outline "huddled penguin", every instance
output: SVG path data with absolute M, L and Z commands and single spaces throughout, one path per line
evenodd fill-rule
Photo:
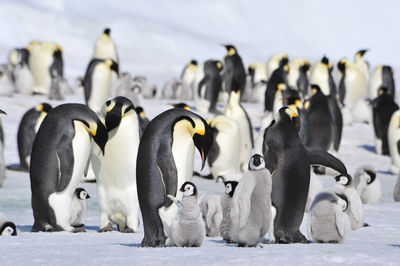
M 101 115 L 108 133 L 108 141 L 103 153 L 100 149 L 93 148 L 92 162 L 93 170 L 96 176 L 99 204 L 101 213 L 100 218 L 100 227 L 99 232 L 103 232 L 112 231 L 112 227 L 113 223 L 117 225 L 119 231 L 131 233 L 137 232 L 139 224 L 139 207 L 137 195 L 136 174 L 136 170 L 137 152 L 139 144 L 139 121 L 133 104 L 129 99 L 119 96 L 106 102 L 102 108 Z
M 231 215 L 232 231 L 232 240 L 237 243 L 240 248 L 245 246 L 252 247 L 263 241 L 264 237 L 268 231 L 271 221 L 271 198 L 272 182 L 270 173 L 265 167 L 265 163 L 263 158 L 260 154 L 256 154 L 251 157 L 249 164 L 249 172 L 246 172 L 238 184 L 232 199 Z
M 276 98 L 276 95 L 279 88 L 279 84 L 284 83 L 282 84 L 287 84 L 287 75 L 289 71 L 289 67 L 287 64 L 287 60 L 281 60 L 281 61 L 278 68 L 273 72 L 267 83 L 267 87 L 265 92 L 264 105 L 264 111 L 273 112 Z
M 230 214 L 231 212 L 232 198 L 238 184 L 238 181 L 224 181 L 225 191 L 222 201 L 223 218 L 222 219 L 220 226 L 220 232 L 223 239 L 225 241 L 228 243 L 232 243 L 231 224 L 231 218 Z
M 16 236 L 17 234 L 17 230 L 16 226 L 13 222 L 9 220 L 5 214 L 0 212 L 0 236 Z
M 384 155 L 389 155 L 388 134 L 388 130 L 391 118 L 394 112 L 398 110 L 399 106 L 395 103 L 393 99 L 388 93 L 388 89 L 383 87 L 379 89 L 379 96 L 372 100 L 371 105 L 372 105 L 373 121 L 374 130 L 376 139 L 375 140 L 376 153 Z
M 3 185 L 4 181 L 6 178 L 6 169 L 4 153 L 4 132 L 2 124 L 0 118 L 0 189 Z M 0 110 L 0 114 L 6 114 L 4 111 Z
M 394 100 L 395 96 L 395 88 L 394 75 L 392 67 L 388 65 L 377 65 L 372 73 L 369 83 L 369 96 L 372 100 L 378 96 L 379 89 L 382 87 L 386 87 L 388 89 L 388 93 Z
M 298 135 L 300 127 L 298 115 L 294 111 L 287 107 L 283 107 L 279 111 L 274 119 L 267 128 L 260 132 L 262 139 L 261 149 L 265 159 L 267 168 L 272 174 L 272 205 L 276 210 L 276 216 L 274 222 L 274 235 L 276 243 L 306 243 L 308 242 L 299 229 L 302 222 L 304 212 L 308 193 L 310 178 L 310 165 L 323 165 L 332 168 L 340 173 L 347 173 L 347 169 L 340 160 L 326 152 L 315 150 L 305 149 Z
M 394 174 L 398 174 L 400 171 L 400 110 L 396 110 L 392 115 L 389 123 L 388 130 L 388 143 L 389 153 L 391 157 L 392 161 L 389 170 Z
M 369 64 L 363 57 L 368 50 L 366 49 L 362 49 L 357 52 L 354 57 L 354 64 L 364 75 L 367 82 L 369 79 Z
M 76 228 L 83 228 L 85 224 L 82 224 L 82 216 L 86 209 L 86 200 L 90 198 L 90 196 L 85 189 L 81 188 L 76 188 L 72 199 L 71 208 L 72 212 L 71 213 L 70 222 L 71 226 L 75 227 Z
M 352 231 L 358 229 L 364 226 L 363 218 L 364 220 L 364 214 L 362 202 L 360 196 L 357 191 L 353 184 L 353 180 L 350 175 L 346 174 L 342 174 L 344 175 L 339 175 L 335 177 L 336 183 L 335 188 L 337 188 L 344 193 L 348 200 L 349 207 L 346 211 L 350 218 Z
M 197 72 L 198 64 L 197 60 L 192 59 L 188 64 L 186 64 L 182 72 L 180 77 L 181 81 L 185 83 L 190 90 L 193 91 L 194 86 L 196 78 Z
M 18 127 L 17 140 L 20 163 L 19 165 L 10 165 L 6 167 L 10 170 L 23 171 L 29 171 L 30 158 L 31 154 L 32 146 L 37 132 L 42 122 L 46 116 L 48 112 L 52 109 L 51 105 L 47 103 L 42 103 L 30 109 L 24 114 Z
M 100 59 L 105 60 L 110 59 L 118 63 L 119 61 L 118 55 L 117 51 L 116 46 L 110 36 L 111 32 L 111 28 L 105 28 L 102 34 L 100 35 L 95 44 L 95 47 L 92 59 Z
M 216 108 L 217 103 L 219 94 L 222 89 L 222 79 L 220 73 L 223 67 L 221 62 L 216 60 L 209 60 L 204 63 L 204 77 L 199 83 L 196 91 L 197 95 L 195 103 L 197 109 L 201 112 L 209 113 L 207 112 L 216 113 L 220 113 Z
M 221 195 L 210 195 L 204 198 L 203 198 L 201 202 L 200 203 L 200 209 L 202 213 L 206 228 L 206 236 L 211 237 L 216 237 L 220 236 L 220 227 L 223 216 L 223 214 L 221 202 Z
M 136 105 L 135 110 L 138 116 L 139 121 L 140 133 L 140 137 L 141 137 L 144 131 L 144 130 L 150 121 L 146 116 L 144 111 L 143 107 L 139 106 L 137 106 Z
M 240 103 L 240 97 L 241 91 L 234 87 L 230 93 L 229 99 L 225 111 L 225 115 L 229 118 L 237 122 L 239 126 L 240 134 L 241 145 L 239 157 L 240 157 L 240 163 L 242 171 L 248 171 L 248 162 L 251 156 L 252 150 L 254 146 L 253 132 L 251 122 L 249 117 L 245 110 Z
M 267 79 L 266 80 L 270 79 L 270 78 L 272 74 L 279 66 L 283 64 L 286 65 L 289 61 L 287 54 L 283 53 L 279 53 L 274 55 L 269 58 L 266 64 L 266 75 Z
M 347 242 L 348 240 L 351 229 L 350 220 L 346 212 L 349 207 L 348 199 L 343 193 L 325 192 L 321 192 L 315 197 L 310 210 L 307 222 L 307 227 L 308 237 L 313 240 L 314 243 L 337 243 L 342 244 Z
M 172 245 L 174 241 L 170 238 L 172 224 L 178 209 L 166 195 L 172 195 L 179 199 L 183 193 L 179 189 L 185 181 L 190 181 L 193 175 L 194 153 L 195 147 L 200 151 L 203 167 L 213 141 L 212 130 L 204 119 L 196 114 L 181 108 L 173 108 L 162 113 L 151 120 L 143 133 L 139 146 L 137 157 L 136 173 L 138 197 L 143 220 L 144 232 L 144 238 L 139 246 L 144 247 L 149 247 L 164 246 L 168 237 L 169 239 L 168 244 Z
M 30 175 L 32 196 L 32 206 L 34 218 L 33 232 L 44 231 L 62 231 L 60 230 L 72 231 L 83 230 L 73 228 L 70 223 L 71 205 L 73 195 L 78 184 L 82 181 L 83 177 L 89 166 L 91 150 L 94 142 L 104 153 L 104 148 L 108 138 L 106 129 L 104 125 L 96 114 L 86 106 L 81 104 L 63 104 L 51 110 L 43 121 L 38 131 L 32 147 L 30 171 Z
M 179 208 L 178 212 L 175 219 L 172 224 L 172 237 L 176 246 L 181 247 L 200 247 L 205 238 L 206 234 L 205 226 L 199 206 L 197 202 L 197 196 L 198 194 L 196 186 L 191 182 L 188 181 L 181 185 L 180 191 L 183 195 L 182 201 L 178 201 L 174 196 L 168 195 L 169 198 L 174 201 Z
M 215 179 L 226 174 L 241 172 L 240 161 L 241 143 L 239 123 L 225 116 L 221 115 L 213 118 L 208 121 L 210 126 L 213 130 L 214 141 L 209 153 L 207 161 L 211 172 L 212 178 Z
M 92 59 L 87 68 L 86 73 L 84 79 L 84 87 L 85 99 L 87 106 L 97 113 L 99 113 L 104 103 L 111 95 L 111 91 L 113 80 L 113 72 L 118 73 L 118 63 L 109 59 Z
M 33 93 L 38 94 L 49 95 L 52 81 L 54 77 L 63 77 L 63 60 L 62 49 L 60 45 L 56 43 L 52 42 L 31 42 L 31 44 L 27 46 L 27 48 L 30 54 L 29 59 L 29 67 L 32 73 L 33 78 L 34 82 Z
M 231 91 L 235 89 L 241 91 L 243 95 L 245 92 L 246 74 L 243 62 L 235 47 L 232 45 L 224 45 L 228 53 L 224 57 L 224 71 L 222 75 L 222 78 L 225 85 L 224 89 L 229 95 Z
M 394 189 L 393 194 L 394 201 L 399 202 L 400 202 L 400 172 L 397 177 L 397 181 Z
M 309 93 L 308 90 L 309 89 L 308 74 L 310 66 L 308 61 L 304 59 L 296 58 L 298 59 L 291 60 L 288 65 L 290 70 L 287 76 L 287 81 L 289 86 L 293 88 L 296 88 L 299 92 L 301 96 L 302 99 L 305 99 Z
M 378 203 L 382 196 L 381 183 L 376 173 L 375 168 L 371 165 L 366 165 L 358 167 L 354 175 L 354 186 L 359 194 L 363 204 L 374 203 Z

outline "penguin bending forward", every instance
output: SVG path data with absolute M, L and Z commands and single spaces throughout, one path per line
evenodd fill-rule
M 104 153 L 104 148 L 108 138 L 106 128 L 95 113 L 86 106 L 81 104 L 63 104 L 51 110 L 43 121 L 40 127 L 33 144 L 31 158 L 30 174 L 32 197 L 32 206 L 34 218 L 34 223 L 32 228 L 32 232 L 44 231 L 78 231 L 82 229 L 75 229 L 70 225 L 71 204 L 72 198 L 76 188 L 83 178 L 84 174 L 87 170 L 90 162 L 91 149 L 94 141 Z
M 168 237 L 168 244 L 174 244 L 170 238 L 172 223 L 177 213 L 178 209 L 166 195 L 171 195 L 179 199 L 183 193 L 178 190 L 184 182 L 192 180 L 194 159 L 194 150 L 195 146 L 200 152 L 202 161 L 202 167 L 204 167 L 205 161 L 210 148 L 213 142 L 212 130 L 203 118 L 191 112 L 181 108 L 173 108 L 162 113 L 150 121 L 143 133 L 139 146 L 137 157 L 137 165 L 136 172 L 138 197 L 143 219 L 144 233 L 144 238 L 139 246 L 144 247 L 151 247 L 164 246 Z

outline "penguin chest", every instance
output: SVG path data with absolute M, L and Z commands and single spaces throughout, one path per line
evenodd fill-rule
M 35 125 L 34 129 L 36 133 L 37 133 L 40 127 L 40 126 L 47 114 L 48 113 L 41 112 L 35 123 Z
M 93 73 L 92 78 L 92 85 L 90 95 L 88 102 L 88 106 L 97 113 L 100 112 L 101 108 L 105 101 L 109 98 L 111 94 L 112 76 L 110 70 L 103 65 L 99 64 Z
M 51 80 L 49 68 L 53 60 L 52 54 L 48 51 L 43 51 L 43 49 L 35 49 L 32 53 L 30 58 L 29 63 L 33 78 L 34 82 L 34 91 L 43 94 L 47 94 L 49 91 Z

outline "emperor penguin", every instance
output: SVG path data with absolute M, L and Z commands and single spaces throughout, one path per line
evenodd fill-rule
M 263 158 L 260 154 L 256 154 L 251 157 L 249 164 L 249 171 L 245 173 L 242 179 L 240 180 L 232 199 L 231 213 L 230 213 L 232 225 L 232 239 L 237 243 L 239 247 L 243 247 L 247 245 L 249 247 L 254 247 L 259 243 L 263 241 L 264 237 L 268 231 L 271 221 L 271 198 L 272 182 L 270 173 L 265 167 L 265 163 Z
M 323 151 L 305 148 L 300 139 L 298 133 L 300 129 L 299 117 L 294 111 L 287 107 L 282 107 L 271 122 L 269 126 L 260 132 L 262 140 L 261 143 L 261 149 L 266 162 L 266 166 L 272 175 L 272 194 L 271 192 L 272 205 L 276 210 L 276 216 L 273 223 L 274 227 L 274 238 L 277 243 L 307 243 L 308 241 L 299 230 L 304 214 L 307 198 L 310 180 L 310 165 L 323 165 L 331 168 L 341 173 L 347 173 L 347 169 L 340 160 L 328 153 Z
M 144 111 L 143 107 L 139 106 L 137 106 L 136 105 L 135 110 L 138 116 L 139 121 L 140 137 L 141 137 L 144 131 L 144 130 L 147 126 L 150 121 L 146 116 Z
M 104 103 L 111 95 L 111 90 L 113 81 L 112 74 L 113 72 L 118 73 L 118 63 L 109 59 L 92 59 L 87 68 L 86 73 L 84 79 L 84 87 L 85 99 L 87 106 L 97 113 L 99 113 Z
M 84 227 L 84 224 L 82 224 L 82 216 L 86 209 L 86 200 L 90 198 L 90 196 L 85 189 L 81 188 L 76 188 L 72 199 L 71 208 L 72 212 L 71 213 L 70 222 L 71 226 L 75 227 L 80 228 Z
M 286 65 L 289 61 L 288 55 L 284 53 L 279 53 L 274 55 L 269 58 L 266 64 L 266 80 L 270 79 L 271 76 L 274 71 L 281 65 Z
M 246 75 L 244 65 L 242 59 L 238 53 L 236 47 L 230 44 L 226 45 L 222 45 L 227 49 L 227 53 L 224 57 L 223 63 L 224 65 L 224 71 L 222 75 L 222 78 L 225 85 L 225 90 L 229 95 L 231 91 L 235 89 L 241 91 L 243 95 L 245 91 Z
M 326 95 L 331 95 L 335 96 L 336 94 L 336 90 L 335 85 L 332 74 L 333 66 L 332 64 L 326 56 L 325 56 L 320 60 L 322 61 L 318 62 L 311 67 L 310 72 L 309 83 L 318 85 L 321 89 L 322 92 Z
M 388 93 L 394 100 L 395 96 L 395 88 L 394 75 L 392 67 L 388 65 L 379 65 L 377 66 L 376 66 L 372 73 L 371 77 L 369 81 L 369 97 L 372 99 L 376 98 L 378 95 L 379 90 L 382 86 L 388 88 Z
M 9 219 L 5 214 L 0 212 L 0 236 L 16 236 L 17 234 L 17 229 L 15 224 L 11 221 Z
M 209 120 L 209 124 L 213 131 L 214 141 L 209 153 L 207 162 L 210 168 L 211 174 L 213 179 L 217 179 L 219 176 L 223 176 L 229 173 L 236 173 L 241 172 L 240 157 L 239 155 L 242 147 L 241 143 L 240 130 L 238 123 L 234 120 L 223 115 L 219 115 Z
M 182 72 L 180 77 L 181 81 L 185 83 L 191 91 L 193 91 L 197 73 L 198 64 L 197 60 L 192 59 L 188 64 L 186 64 Z
M 222 199 L 222 203 L 223 217 L 220 226 L 220 232 L 223 239 L 225 241 L 229 244 L 233 241 L 232 239 L 232 235 L 231 231 L 232 227 L 231 222 L 231 215 L 230 217 L 232 202 L 232 198 L 234 194 L 236 188 L 238 184 L 238 181 L 224 181 L 225 191 L 224 195 Z
M 400 173 L 397 177 L 397 181 L 394 189 L 393 194 L 394 201 L 399 202 L 400 200 Z
M 368 50 L 366 49 L 362 49 L 358 51 L 357 51 L 354 57 L 354 64 L 364 75 L 367 82 L 368 82 L 369 78 L 369 64 L 363 57 Z
M 62 104 L 51 110 L 43 121 L 36 136 L 32 147 L 30 171 L 30 175 L 32 196 L 32 206 L 34 218 L 34 223 L 32 228 L 32 232 L 44 231 L 82 231 L 84 228 L 73 228 L 70 222 L 71 206 L 72 198 L 78 184 L 82 181 L 84 174 L 87 170 L 90 162 L 91 149 L 94 141 L 104 153 L 104 148 L 108 138 L 107 131 L 104 125 L 96 114 L 86 106 L 81 104 Z
M 395 103 L 393 99 L 388 93 L 387 88 L 383 87 L 379 89 L 379 94 L 371 103 L 372 107 L 373 119 L 373 123 L 375 135 L 375 145 L 377 153 L 384 155 L 389 155 L 388 130 L 392 115 L 399 109 L 399 106 Z
M 12 68 L 12 72 L 13 80 L 16 92 L 27 95 L 32 93 L 33 83 L 34 85 L 32 73 L 29 68 L 29 58 L 30 52 L 25 48 L 18 48 L 13 50 L 9 53 L 8 62 Z
M 11 71 L 8 66 L 9 65 L 4 64 L 2 65 L 0 65 L 0 96 L 12 96 L 14 92 L 14 88 L 12 78 Z
M 345 194 L 341 193 L 327 192 L 320 192 L 315 198 L 311 206 L 307 222 L 307 227 L 308 237 L 313 240 L 314 243 L 337 243 L 342 244 L 348 241 L 351 226 L 349 217 L 346 212 L 349 207 L 348 199 Z
M 17 137 L 18 151 L 20 161 L 20 165 L 10 165 L 6 167 L 10 170 L 23 171 L 29 172 L 30 159 L 32 147 L 36 134 L 38 131 L 40 126 L 47 114 L 52 108 L 51 104 L 46 103 L 42 103 L 28 110 L 23 116 L 20 122 L 18 129 Z
M 265 87 L 265 82 L 268 80 L 267 75 L 266 68 L 266 64 L 261 62 L 254 62 L 248 65 L 248 73 L 250 80 L 249 86 L 247 86 L 246 91 L 247 97 L 247 101 L 262 103 L 265 93 L 266 85 Z
M 178 211 L 178 209 L 167 196 L 168 194 L 180 199 L 184 192 L 178 190 L 185 182 L 192 180 L 194 160 L 194 151 L 195 147 L 200 151 L 203 169 L 209 150 L 213 142 L 212 130 L 204 119 L 198 115 L 181 108 L 173 108 L 162 113 L 150 121 L 143 133 L 139 146 L 137 157 L 136 173 L 138 198 L 143 220 L 144 232 L 144 238 L 139 246 L 144 247 L 149 247 L 164 246 L 168 237 L 168 245 L 174 245 L 171 235 L 172 223 Z
M 379 203 L 382 196 L 381 184 L 380 180 L 377 175 L 375 168 L 371 165 L 364 165 L 357 168 L 354 175 L 354 186 L 360 196 L 362 203 L 366 204 L 373 203 Z
M 40 94 L 48 96 L 50 92 L 51 85 L 53 77 L 63 77 L 63 59 L 62 50 L 61 46 L 57 43 L 53 42 L 31 42 L 31 44 L 27 46 L 27 48 L 30 54 L 29 59 L 29 67 L 32 73 L 33 78 L 34 82 L 33 93 L 36 94 Z
M 345 211 L 349 216 L 351 222 L 351 226 L 352 230 L 358 229 L 364 226 L 363 218 L 364 220 L 364 214 L 362 202 L 360 196 L 357 191 L 353 184 L 353 180 L 351 176 L 347 174 L 342 174 L 335 177 L 336 183 L 335 188 L 337 188 L 344 193 L 348 200 L 349 208 Z
M 267 87 L 265 92 L 264 105 L 264 111 L 273 112 L 275 103 L 276 93 L 277 92 L 279 88 L 279 84 L 287 84 L 287 75 L 290 70 L 286 60 L 282 60 L 279 66 L 272 74 L 267 83 Z
M 0 118 L 0 188 L 2 187 L 3 183 L 6 178 L 6 169 L 4 153 L 4 132 L 2 124 Z M 0 114 L 6 114 L 4 111 L 0 110 Z
M 204 64 L 204 77 L 198 85 L 197 90 L 198 97 L 196 97 L 197 101 L 195 99 L 195 104 L 196 108 L 201 112 L 209 113 L 216 113 L 216 114 L 220 113 L 216 108 L 217 103 L 219 94 L 222 89 L 222 79 L 220 73 L 223 68 L 222 62 L 215 60 L 207 60 Z
M 190 181 L 186 181 L 181 187 L 179 191 L 183 193 L 182 201 L 177 200 L 173 195 L 167 195 L 179 208 L 178 212 L 174 221 L 172 225 L 172 237 L 176 246 L 181 247 L 200 247 L 206 235 L 205 224 L 202 218 L 202 216 L 197 200 L 197 196 L 198 194 L 196 186 Z
M 117 51 L 116 46 L 111 38 L 110 33 L 111 35 L 111 29 L 109 28 L 105 28 L 103 32 L 98 38 L 96 41 L 94 51 L 92 58 L 95 59 L 100 59 L 105 60 L 110 59 L 117 63 L 119 63 L 119 59 Z
M 209 195 L 202 199 L 200 203 L 200 209 L 202 213 L 205 222 L 206 232 L 206 237 L 216 237 L 220 236 L 220 228 L 221 222 L 223 218 L 223 214 L 221 202 L 221 195 Z
M 309 92 L 309 87 L 308 74 L 310 66 L 309 62 L 307 60 L 299 58 L 297 58 L 289 61 L 288 65 L 290 70 L 287 76 L 287 81 L 289 86 L 298 90 L 301 96 L 301 99 L 305 99 L 308 96 Z
M 398 174 L 400 171 L 400 110 L 396 110 L 392 115 L 389 123 L 388 130 L 388 145 L 389 151 L 392 161 L 389 170 L 394 174 Z
M 94 147 L 93 150 L 92 161 L 93 170 L 96 176 L 96 180 L 98 192 L 98 197 L 100 209 L 100 227 L 99 232 L 103 232 L 112 231 L 112 225 L 117 224 L 118 230 L 122 232 L 126 232 L 130 233 L 137 232 L 139 224 L 139 207 L 137 195 L 136 170 L 137 153 L 139 144 L 139 121 L 133 103 L 125 97 L 120 96 L 107 101 L 103 106 L 101 113 L 101 117 L 105 124 L 108 134 L 108 141 L 103 153 L 100 148 Z

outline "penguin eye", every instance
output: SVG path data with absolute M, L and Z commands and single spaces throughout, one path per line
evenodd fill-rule
M 107 107 L 111 104 L 111 101 L 109 99 L 106 103 Z

